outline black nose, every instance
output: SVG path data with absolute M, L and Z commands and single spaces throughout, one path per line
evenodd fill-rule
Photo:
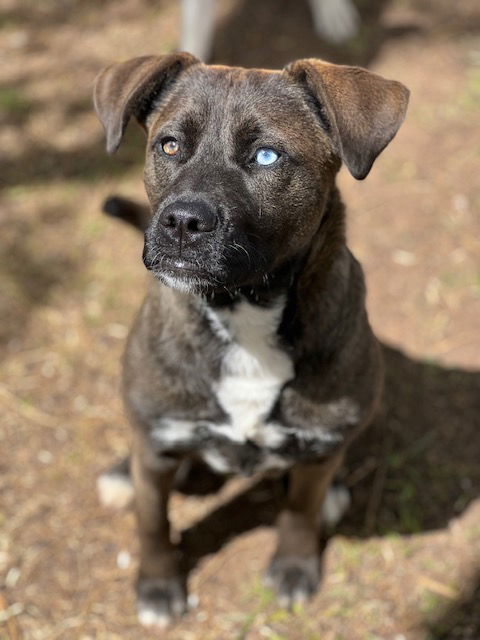
M 185 238 L 188 234 L 191 236 L 202 233 L 214 231 L 217 221 L 217 216 L 215 211 L 211 206 L 206 203 L 201 201 L 193 202 L 185 202 L 179 201 L 170 204 L 164 208 L 159 217 L 159 221 L 167 233 L 173 237 Z

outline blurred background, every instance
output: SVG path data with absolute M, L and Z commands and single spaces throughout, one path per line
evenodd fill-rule
M 412 91 L 408 118 L 365 182 L 357 183 L 342 169 L 339 180 L 348 211 L 348 242 L 366 270 L 369 312 L 374 329 L 385 345 L 387 385 L 382 412 L 372 429 L 354 446 L 344 477 L 353 494 L 353 509 L 327 544 L 322 592 L 295 615 L 279 609 L 271 593 L 262 586 L 261 573 L 274 547 L 272 487 L 266 482 L 230 482 L 218 495 L 199 498 L 173 496 L 172 522 L 197 562 L 191 574 L 191 589 L 200 595 L 200 607 L 166 634 L 173 640 L 283 640 L 476 640 L 480 639 L 480 193 L 480 2 L 473 0 L 354 0 L 359 16 L 357 33 L 337 45 L 318 35 L 307 0 L 217 0 L 211 60 L 238 65 L 278 67 L 298 57 L 317 56 L 336 62 L 360 64 L 406 84 Z M 133 125 L 116 157 L 105 155 L 102 130 L 92 110 L 91 95 L 94 77 L 105 64 L 139 55 L 172 51 L 181 40 L 179 0 L 2 0 L 0 7 L 0 359 L 0 469 L 0 639 L 133 639 L 154 637 L 137 626 L 131 591 L 137 552 L 131 512 L 109 512 L 98 505 L 95 489 L 96 475 L 127 452 L 129 436 L 119 397 L 119 360 L 128 328 L 143 296 L 146 278 L 141 260 L 142 240 L 134 231 L 100 214 L 101 201 L 113 192 L 142 201 L 143 134 Z

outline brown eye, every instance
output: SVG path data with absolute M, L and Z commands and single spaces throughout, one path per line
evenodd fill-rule
M 179 150 L 179 145 L 178 141 L 173 138 L 169 138 L 162 141 L 162 149 L 165 154 L 169 156 L 173 156 L 177 154 Z

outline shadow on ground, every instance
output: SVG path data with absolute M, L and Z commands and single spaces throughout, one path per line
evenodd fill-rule
M 390 0 L 372 0 L 368 2 L 357 2 L 361 20 L 361 26 L 358 36 L 351 40 L 338 46 L 332 45 L 321 40 L 314 31 L 310 10 L 307 1 L 289 0 L 264 0 L 260 3 L 255 0 L 237 0 L 231 13 L 218 30 L 216 37 L 214 52 L 214 59 L 219 62 L 246 66 L 277 67 L 297 58 L 308 57 L 321 57 L 334 62 L 367 65 L 375 58 L 389 34 L 380 24 L 380 16 Z M 407 25 L 408 32 L 411 26 Z
M 462 34 L 478 32 L 480 28 L 480 11 L 472 13 L 445 0 L 436 0 L 434 10 L 430 0 L 417 0 L 415 17 L 408 9 L 398 14 L 394 24 L 385 19 L 392 0 L 359 0 L 355 2 L 360 15 L 360 29 L 356 37 L 339 45 L 332 45 L 321 39 L 314 31 L 311 15 L 307 1 L 289 0 L 236 0 L 233 9 L 217 31 L 214 50 L 214 61 L 226 64 L 275 68 L 301 57 L 319 57 L 337 63 L 367 66 L 373 62 L 383 47 L 393 39 L 402 38 L 414 34 L 441 33 L 446 36 L 457 37 Z
M 0 325 L 0 351 L 13 338 L 19 339 L 33 309 L 47 302 L 52 291 L 58 285 L 65 285 L 71 281 L 81 263 L 79 251 L 59 241 L 56 227 L 68 221 L 69 216 L 65 212 L 64 207 L 39 204 L 37 213 L 34 219 L 25 216 L 0 222 L 0 233 L 2 237 L 0 248 L 0 260 L 2 267 L 0 274 L 0 286 L 2 290 L 2 296 L 0 300 L 0 314 L 2 318 Z
M 65 151 L 60 150 L 55 146 L 40 142 L 34 142 L 14 161 L 7 164 L 0 179 L 0 185 L 6 187 L 25 185 L 29 186 L 67 179 L 83 181 L 91 181 L 119 176 L 138 166 L 139 181 L 141 179 L 145 148 L 144 136 L 139 131 L 129 131 L 121 150 L 113 161 L 106 153 L 103 139 L 87 146 Z
M 445 612 L 440 619 L 435 622 L 430 628 L 427 640 L 477 640 L 480 636 L 480 576 L 478 576 L 476 582 L 470 591 L 470 595 L 466 598 L 456 603 Z

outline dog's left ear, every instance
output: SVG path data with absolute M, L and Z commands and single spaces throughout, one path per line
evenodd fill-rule
M 134 115 L 142 126 L 155 101 L 172 83 L 181 71 L 192 65 L 200 62 L 197 58 L 187 53 L 178 53 L 161 56 L 147 56 L 135 58 L 124 62 L 112 65 L 102 70 L 95 81 L 94 94 L 94 105 L 98 116 L 105 130 L 107 141 L 107 152 L 114 153 L 118 148 L 129 120 Z
M 323 127 L 331 137 L 338 154 L 343 160 L 354 177 L 360 180 L 367 176 L 376 158 L 392 139 L 398 130 L 405 116 L 409 95 L 408 89 L 399 82 L 387 80 L 378 75 L 360 68 L 332 64 L 315 59 L 304 59 L 291 63 L 284 70 L 305 88 Z

